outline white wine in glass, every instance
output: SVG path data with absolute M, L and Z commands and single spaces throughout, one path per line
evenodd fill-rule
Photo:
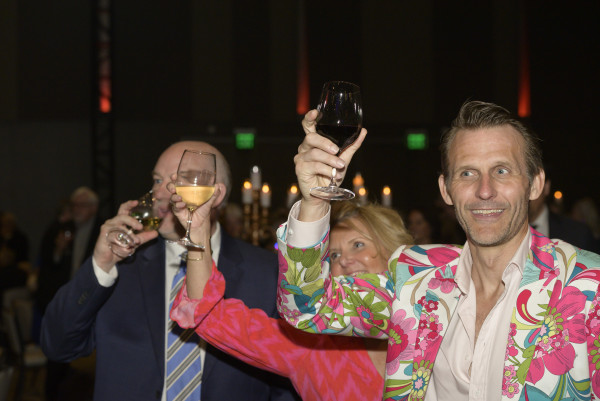
M 142 196 L 138 201 L 138 205 L 133 208 L 130 212 L 131 216 L 136 218 L 143 226 L 143 231 L 148 231 L 157 230 L 162 220 L 162 219 L 158 217 L 154 207 L 155 200 L 152 190 Z
M 210 199 L 210 198 L 214 193 L 215 189 L 214 185 L 212 186 L 176 186 L 176 193 L 181 197 L 188 207 L 195 207 L 195 208 L 200 206 Z
M 215 189 L 216 173 L 216 154 L 186 149 L 183 154 L 178 169 L 175 183 L 176 193 L 181 196 L 188 209 L 188 217 L 185 237 L 181 238 L 180 243 L 187 247 L 192 247 L 204 249 L 204 245 L 193 242 L 190 236 L 190 229 L 192 221 L 192 216 L 195 210 L 210 199 L 213 194 Z
M 151 190 L 138 199 L 138 204 L 130 210 L 130 215 L 138 220 L 143 226 L 143 231 L 157 230 L 162 220 L 157 214 L 155 208 L 155 199 Z M 136 246 L 130 234 L 134 232 L 130 227 L 127 231 L 123 228 L 115 228 L 108 232 L 106 238 L 113 253 L 120 257 L 127 257 L 132 255 L 135 251 Z

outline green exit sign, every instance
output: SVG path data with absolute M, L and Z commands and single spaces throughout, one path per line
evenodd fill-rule
M 236 148 L 242 150 L 254 149 L 255 137 L 255 129 L 237 129 L 234 131 L 235 137 Z
M 409 150 L 423 150 L 428 148 L 428 135 L 426 131 L 419 131 L 417 132 L 407 132 L 406 137 L 406 145 Z

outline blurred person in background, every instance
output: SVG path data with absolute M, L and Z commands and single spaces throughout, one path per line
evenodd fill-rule
M 25 234 L 18 228 L 16 216 L 12 213 L 4 211 L 0 211 L 0 306 L 10 307 L 12 305 L 2 305 L 4 291 L 14 288 L 23 287 L 26 285 L 31 269 L 28 255 L 29 249 L 29 242 Z
M 439 236 L 439 224 L 436 215 L 430 211 L 422 208 L 413 208 L 408 211 L 406 221 L 408 230 L 413 237 L 416 245 L 425 244 L 437 243 L 440 241 Z
M 600 248 L 600 214 L 598 213 L 598 209 L 594 200 L 590 197 L 585 197 L 575 202 L 571 211 L 571 218 L 585 224 L 590 228 L 599 248 Z
M 61 286 L 67 283 L 75 273 L 85 258 L 89 257 L 92 253 L 96 239 L 100 231 L 100 219 L 98 215 L 99 199 L 95 191 L 88 187 L 82 186 L 75 189 L 69 197 L 68 203 L 61 203 L 55 219 L 47 228 L 42 238 L 38 260 L 37 277 L 34 296 L 35 302 L 34 307 L 33 338 L 39 342 L 40 327 L 42 318 L 49 303 Z M 47 401 L 59 400 L 69 374 L 69 364 L 50 360 L 47 366 L 45 393 Z
M 439 239 L 440 243 L 449 244 L 463 244 L 466 240 L 466 236 L 456 216 L 455 210 L 452 206 L 445 203 L 441 196 L 438 196 L 434 202 L 437 213 L 439 224 Z
M 559 238 L 580 248 L 594 252 L 599 252 L 598 245 L 589 227 L 585 224 L 562 214 L 557 213 L 549 208 L 548 203 L 551 193 L 551 178 L 547 177 L 540 197 L 529 202 L 529 224 L 536 230 L 545 236 L 552 238 Z M 546 164 L 544 168 L 549 168 Z

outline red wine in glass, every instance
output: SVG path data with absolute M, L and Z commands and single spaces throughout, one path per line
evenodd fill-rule
M 317 120 L 316 130 L 318 134 L 329 139 L 339 147 L 341 153 L 357 139 L 362 128 L 362 106 L 360 88 L 352 83 L 341 81 L 326 82 L 321 93 L 321 99 L 317 109 L 319 113 Z M 354 198 L 355 194 L 350 190 L 338 187 L 333 176 L 330 183 L 327 187 L 317 187 L 311 188 L 311 195 L 328 200 L 344 200 Z
M 318 134 L 329 139 L 340 148 L 340 153 L 353 143 L 357 139 L 362 126 L 321 124 L 317 123 L 316 129 Z

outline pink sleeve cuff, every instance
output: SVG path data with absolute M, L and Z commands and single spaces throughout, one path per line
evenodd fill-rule
M 201 299 L 192 299 L 188 297 L 187 288 L 187 280 L 185 279 L 182 287 L 175 299 L 170 312 L 170 316 L 172 320 L 177 322 L 182 328 L 190 328 L 198 326 L 214 306 L 223 298 L 225 289 L 225 281 L 223 275 L 217 269 L 213 261 L 211 276 L 207 282 Z

